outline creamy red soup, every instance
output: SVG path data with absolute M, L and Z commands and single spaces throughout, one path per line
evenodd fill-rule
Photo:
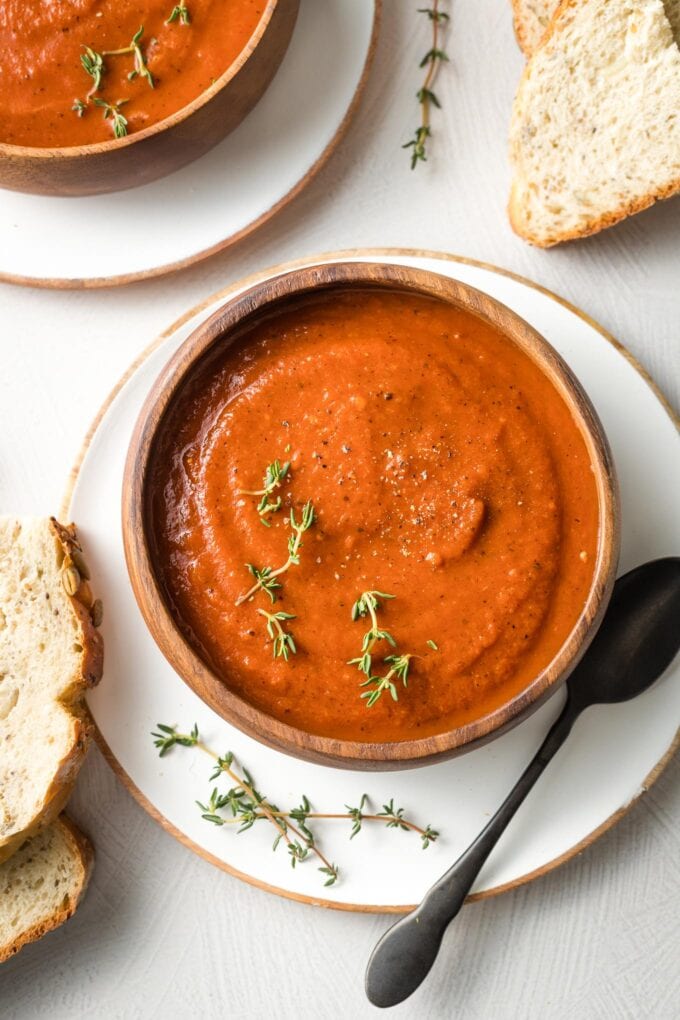
M 0 142 L 26 146 L 67 147 L 103 141 L 142 130 L 185 107 L 219 78 L 246 46 L 262 15 L 267 0 L 91 0 L 6 0 L 0 4 Z
M 502 705 L 549 664 L 576 623 L 592 583 L 598 536 L 598 498 L 588 449 L 560 393 L 530 358 L 487 323 L 444 302 L 403 292 L 354 289 L 311 298 L 259 322 L 208 364 L 181 392 L 152 460 L 149 512 L 156 543 L 154 555 L 170 607 L 194 646 L 233 692 L 276 718 L 315 734 L 351 740 L 399 741 L 433 734 L 476 720 Z M 307 501 L 313 504 L 314 521 L 300 531 Z M 288 562 L 289 543 L 297 541 L 296 562 Z M 362 594 L 376 592 L 372 615 Z M 257 578 L 280 584 L 268 593 Z

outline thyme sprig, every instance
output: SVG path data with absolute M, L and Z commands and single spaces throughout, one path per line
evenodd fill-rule
M 415 169 L 419 162 L 426 162 L 428 141 L 432 134 L 431 127 L 431 107 L 441 108 L 441 104 L 433 88 L 434 82 L 442 63 L 449 60 L 448 56 L 441 44 L 442 31 L 450 19 L 449 14 L 440 9 L 440 0 L 432 0 L 432 6 L 418 9 L 418 13 L 426 14 L 431 22 L 432 33 L 431 46 L 420 62 L 419 68 L 426 68 L 424 80 L 416 95 L 420 110 L 420 122 L 411 140 L 401 147 L 411 150 L 411 170 Z
M 166 24 L 171 24 L 177 21 L 182 25 L 190 25 L 191 20 L 189 11 L 184 0 L 180 0 L 180 3 L 174 6 L 169 17 L 166 21 Z
M 88 46 L 83 46 L 83 52 L 80 57 L 81 64 L 86 73 L 92 80 L 92 84 L 84 99 L 77 98 L 71 108 L 80 118 L 84 115 L 89 103 L 104 108 L 104 120 L 111 120 L 114 137 L 121 138 L 128 134 L 128 121 L 120 111 L 120 107 L 129 101 L 127 98 L 114 103 L 95 96 L 102 86 L 102 79 L 107 69 L 105 61 L 106 57 L 131 54 L 133 58 L 133 68 L 126 77 L 131 81 L 138 76 L 144 77 L 153 90 L 155 83 L 139 43 L 144 33 L 144 27 L 140 26 L 127 47 L 99 52 Z
M 368 677 L 371 673 L 372 661 L 372 651 L 377 642 L 384 640 L 393 647 L 397 646 L 392 634 L 378 626 L 377 612 L 380 607 L 380 599 L 388 600 L 395 599 L 394 595 L 374 590 L 363 592 L 352 606 L 351 615 L 353 621 L 369 616 L 371 623 L 369 630 L 365 632 L 362 644 L 362 654 L 347 663 L 355 666 Z
M 360 696 L 366 703 L 367 708 L 373 707 L 385 692 L 389 693 L 394 701 L 398 701 L 397 682 L 401 682 L 405 689 L 408 685 L 408 674 L 413 654 L 389 654 L 382 661 L 389 667 L 384 675 L 378 675 L 373 672 L 373 649 L 378 642 L 383 640 L 396 650 L 396 642 L 391 633 L 379 627 L 377 617 L 381 599 L 394 599 L 394 595 L 374 590 L 363 592 L 352 606 L 351 614 L 353 622 L 369 615 L 371 624 L 369 630 L 364 634 L 361 655 L 348 661 L 348 665 L 356 665 L 359 671 L 366 676 L 359 686 L 366 689 Z
M 263 488 L 258 490 L 239 490 L 238 495 L 261 496 L 257 509 L 261 522 L 268 527 L 272 526 L 267 516 L 279 510 L 282 502 L 280 495 L 272 502 L 270 498 L 275 490 L 279 488 L 289 472 L 291 462 L 284 462 L 282 465 L 278 459 L 267 465 L 263 481 Z
M 338 866 L 327 858 L 318 845 L 309 821 L 328 820 L 346 820 L 351 822 L 350 841 L 360 832 L 365 822 L 382 823 L 385 827 L 419 834 L 423 850 L 438 839 L 439 833 L 429 825 L 422 828 L 404 816 L 404 809 L 395 807 L 393 799 L 382 805 L 382 811 L 372 812 L 365 810 L 370 803 L 367 794 L 363 795 L 358 806 L 345 805 L 346 811 L 339 813 L 315 812 L 307 796 L 303 795 L 299 806 L 282 811 L 260 791 L 248 770 L 242 765 L 239 775 L 233 751 L 220 756 L 201 740 L 196 724 L 189 733 L 178 732 L 177 727 L 159 723 L 152 736 L 162 758 L 175 746 L 198 749 L 213 760 L 214 767 L 209 781 L 214 782 L 226 774 L 235 784 L 224 793 L 214 786 L 207 803 L 197 802 L 203 819 L 219 827 L 235 825 L 239 834 L 248 831 L 259 821 L 266 820 L 277 830 L 272 849 L 276 851 L 281 844 L 285 845 L 293 867 L 311 858 L 316 858 L 319 872 L 326 877 L 325 887 L 334 885 L 338 880 L 340 872 Z
M 140 45 L 140 40 L 142 39 L 144 31 L 144 26 L 142 25 L 133 36 L 128 46 L 113 50 L 108 50 L 102 51 L 102 57 L 113 56 L 132 55 L 133 59 L 133 70 L 129 72 L 127 76 L 128 80 L 133 81 L 137 76 L 144 77 L 152 90 L 155 86 L 155 82 L 146 62 L 146 59 Z
M 265 591 L 273 604 L 277 597 L 276 590 L 281 588 L 281 584 L 277 579 L 291 567 L 300 563 L 299 553 L 302 545 L 302 535 L 313 525 L 315 518 L 315 511 L 312 501 L 308 500 L 302 509 L 301 522 L 297 522 L 294 509 L 291 508 L 289 517 L 291 532 L 288 541 L 288 557 L 284 564 L 274 570 L 268 566 L 260 569 L 249 563 L 245 565 L 257 582 L 236 600 L 235 605 L 239 606 L 261 590 Z
M 261 608 L 256 611 L 267 620 L 267 633 L 272 640 L 273 658 L 282 657 L 287 662 L 290 654 L 296 654 L 297 650 L 292 632 L 284 630 L 281 624 L 286 621 L 296 619 L 295 615 L 283 611 L 279 611 L 272 614 Z
M 88 46 L 83 47 L 84 52 L 80 55 L 81 64 L 86 73 L 92 78 L 93 83 L 85 99 L 89 100 L 92 95 L 100 89 L 102 77 L 105 70 L 103 56 Z
M 98 97 L 94 97 L 91 102 L 97 106 L 103 108 L 103 116 L 105 120 L 111 120 L 114 137 L 119 138 L 125 137 L 128 132 L 128 122 L 125 116 L 121 113 L 120 107 L 126 104 L 129 100 L 125 99 L 119 100 L 115 103 L 111 103 Z
M 371 708 L 380 698 L 384 692 L 389 692 L 393 700 L 398 702 L 398 693 L 395 680 L 401 681 L 405 689 L 407 686 L 409 667 L 413 654 L 395 655 L 386 656 L 384 660 L 390 667 L 384 676 L 370 675 L 360 683 L 361 687 L 369 688 L 361 694 L 361 698 L 366 700 L 366 708 Z

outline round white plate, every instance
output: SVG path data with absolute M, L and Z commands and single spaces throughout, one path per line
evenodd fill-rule
M 497 807 L 537 747 L 563 701 L 561 691 L 522 725 L 486 746 L 446 763 L 408 772 L 374 774 L 342 771 L 303 763 L 259 745 L 210 711 L 171 669 L 148 634 L 132 594 L 124 561 L 120 522 L 120 497 L 124 459 L 133 424 L 152 382 L 181 341 L 230 294 L 245 288 L 244 281 L 208 302 L 156 344 L 114 396 L 90 439 L 76 477 L 67 511 L 78 524 L 105 604 L 105 678 L 88 699 L 106 754 L 131 791 L 157 819 L 194 850 L 245 879 L 285 895 L 349 909 L 398 910 L 418 901 L 427 888 L 469 843 Z M 589 320 L 545 291 L 493 268 L 441 256 L 388 252 L 352 254 L 352 260 L 382 259 L 439 271 L 486 291 L 518 312 L 551 341 L 581 379 L 601 417 L 613 448 L 622 490 L 623 530 L 621 572 L 647 559 L 680 552 L 680 436 L 670 414 L 638 368 Z M 680 719 L 680 660 L 656 686 L 628 705 L 591 709 L 576 725 L 572 736 L 515 818 L 479 876 L 473 892 L 486 895 L 532 878 L 575 853 L 604 830 L 643 789 L 671 751 Z M 314 862 L 291 869 L 284 848 L 272 853 L 272 835 L 266 822 L 243 835 L 204 822 L 195 803 L 210 794 L 210 762 L 195 750 L 177 748 L 161 761 L 149 735 L 159 720 L 188 730 L 194 722 L 217 751 L 232 750 L 276 804 L 295 806 L 304 792 L 318 811 L 343 811 L 343 804 L 357 804 L 365 791 L 376 806 L 393 797 L 418 824 L 432 823 L 442 838 L 424 853 L 414 835 L 369 825 L 350 843 L 347 822 L 322 822 L 317 827 L 326 855 L 341 867 L 341 882 L 326 891 Z
M 219 145 L 197 161 L 163 179 L 138 188 L 108 195 L 68 198 L 27 195 L 0 189 L 0 279 L 37 286 L 56 287 L 107 286 L 158 275 L 183 267 L 224 248 L 248 234 L 291 200 L 318 171 L 339 141 L 358 102 L 375 50 L 381 0 L 302 0 L 290 47 L 271 86 L 245 121 Z M 83 241 L 96 236 L 96 245 Z

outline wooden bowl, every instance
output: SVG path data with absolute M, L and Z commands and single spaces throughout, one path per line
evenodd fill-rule
M 586 650 L 601 621 L 614 583 L 619 551 L 619 498 L 614 466 L 605 434 L 587 395 L 559 355 L 531 326 L 496 300 L 464 284 L 430 272 L 386 264 L 336 263 L 300 269 L 259 284 L 230 300 L 187 338 L 157 379 L 141 411 L 130 444 L 123 481 L 123 535 L 127 565 L 134 593 L 144 618 L 159 647 L 178 674 L 218 714 L 264 744 L 303 759 L 334 766 L 361 769 L 394 769 L 429 764 L 468 750 L 491 739 L 523 719 L 565 680 Z M 495 326 L 537 363 L 566 401 L 589 449 L 597 487 L 599 506 L 599 529 L 596 562 L 587 601 L 572 632 L 548 666 L 520 693 L 481 720 L 439 734 L 414 740 L 384 743 L 355 742 L 318 736 L 290 726 L 262 712 L 231 692 L 188 642 L 168 606 L 158 579 L 150 535 L 148 478 L 152 453 L 163 431 L 166 414 L 184 386 L 218 345 L 227 347 L 243 328 L 306 294 L 355 286 L 403 290 L 431 296 L 465 309 Z
M 88 145 L 59 148 L 39 148 L 0 143 L 0 187 L 27 193 L 66 196 L 79 196 L 124 190 L 148 183 L 181 168 L 204 154 L 235 129 L 262 96 L 275 74 L 289 45 L 301 0 L 268 0 L 258 26 L 240 55 L 210 87 L 185 107 L 145 129 L 122 138 Z

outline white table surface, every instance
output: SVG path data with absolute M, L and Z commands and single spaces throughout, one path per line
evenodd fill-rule
M 528 276 L 582 307 L 627 345 L 654 377 L 676 408 L 680 402 L 680 198 L 657 207 L 598 237 L 548 252 L 533 250 L 513 235 L 505 217 L 508 176 L 505 142 L 509 109 L 522 61 L 513 41 L 508 0 L 452 0 L 451 61 L 436 86 L 445 110 L 435 116 L 431 161 L 412 174 L 400 146 L 416 122 L 417 61 L 426 47 L 424 18 L 415 16 L 416 0 L 387 0 L 376 61 L 358 117 L 328 166 L 290 207 L 239 247 L 174 277 L 98 292 L 38 291 L 0 285 L 0 512 L 48 514 L 56 510 L 83 433 L 114 382 L 141 348 L 184 310 L 240 276 L 274 263 L 324 250 L 377 245 L 435 248 L 491 262 Z M 138 808 L 93 749 L 69 809 L 96 842 L 97 864 L 88 897 L 70 924 L 0 968 L 0 1016 L 4 1018 L 256 1018 L 272 1016 L 323 1020 L 380 1015 L 362 996 L 363 969 L 372 945 L 390 921 L 387 917 L 344 914 L 279 900 L 223 874 L 179 845 Z M 394 1016 L 419 1019 L 459 1017 L 465 1020 L 603 1020 L 680 1018 L 680 762 L 678 757 L 623 821 L 580 857 L 528 887 L 466 908 L 450 931 L 431 978 Z

